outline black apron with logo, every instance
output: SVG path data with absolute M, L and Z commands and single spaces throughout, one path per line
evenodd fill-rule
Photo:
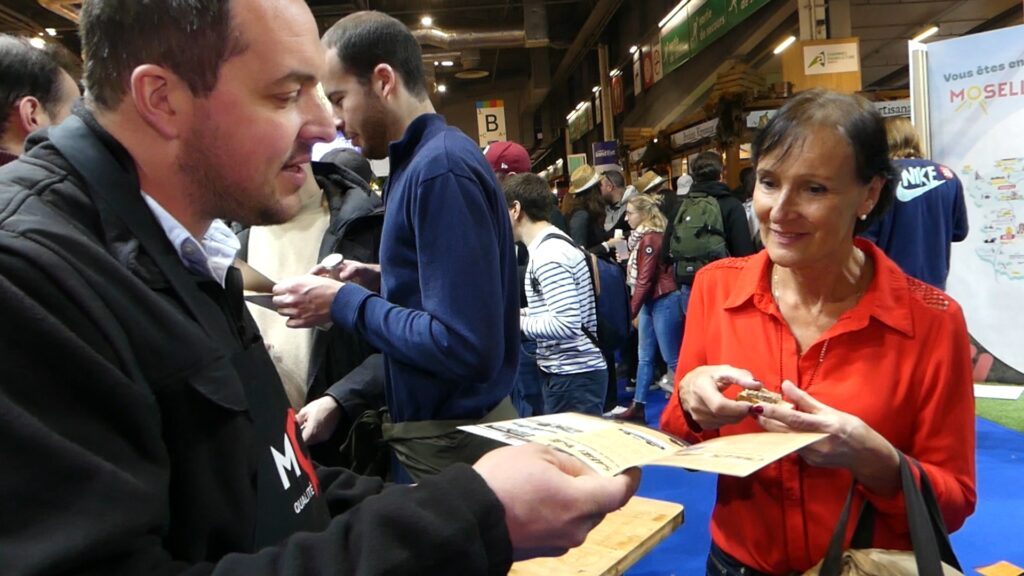
M 247 405 L 238 403 L 240 409 L 247 410 L 252 424 L 253 440 L 249 446 L 239 446 L 238 450 L 247 450 L 256 470 L 256 509 L 251 551 L 275 544 L 298 531 L 323 531 L 330 519 L 313 467 L 279 378 L 256 327 L 243 302 L 240 274 L 236 268 L 230 268 L 224 289 L 212 279 L 199 278 L 186 270 L 142 199 L 136 176 L 117 160 L 81 118 L 72 115 L 50 133 L 50 140 L 84 178 L 98 209 L 114 216 L 124 224 L 170 284 L 178 303 L 209 339 L 209 347 L 217 349 L 219 360 L 206 367 L 208 374 L 206 386 L 212 394 L 228 397 L 241 385 Z M 241 492 L 249 487 L 239 486 Z

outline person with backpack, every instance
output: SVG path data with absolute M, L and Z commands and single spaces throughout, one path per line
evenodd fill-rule
M 694 181 L 688 193 L 680 199 L 676 210 L 665 231 L 665 237 L 668 241 L 663 243 L 663 259 L 672 265 L 675 279 L 680 286 L 684 315 L 689 301 L 690 289 L 697 271 L 710 262 L 727 257 L 743 257 L 755 252 L 744 207 L 722 180 L 723 166 L 720 153 L 710 150 L 698 154 L 688 169 Z
M 634 421 L 644 424 L 646 420 L 645 406 L 648 389 L 654 380 L 654 361 L 658 349 L 666 364 L 668 374 L 675 374 L 683 329 L 682 298 L 675 282 L 671 267 L 660 258 L 666 219 L 659 207 L 659 197 L 641 194 L 633 197 L 627 202 L 626 215 L 629 224 L 633 230 L 628 241 L 630 252 L 627 268 L 628 281 L 633 288 L 630 306 L 632 317 L 638 319 L 638 362 L 637 379 L 633 402 L 627 410 L 612 416 L 616 419 Z
M 548 221 L 554 198 L 543 179 L 533 174 L 515 174 L 504 180 L 504 190 L 515 240 L 526 243 L 530 255 L 524 287 L 529 304 L 520 317 L 523 336 L 537 341 L 537 363 L 541 370 L 544 414 L 572 411 L 596 415 L 602 414 L 606 389 L 607 365 L 598 344 L 597 298 L 589 256 L 564 233 Z

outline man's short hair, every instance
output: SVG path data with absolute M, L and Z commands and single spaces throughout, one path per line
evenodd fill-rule
M 165 67 L 187 83 L 194 96 L 203 97 L 209 95 L 216 86 L 221 67 L 227 60 L 244 52 L 247 46 L 239 31 L 232 24 L 231 0 L 153 0 L 146 2 L 135 0 L 89 0 L 82 6 L 80 28 L 85 64 L 84 80 L 90 102 L 102 108 L 116 109 L 128 91 L 132 73 L 139 65 L 152 64 Z
M 327 49 L 336 51 L 339 60 L 345 71 L 354 75 L 363 87 L 368 85 L 374 69 L 381 64 L 386 64 L 396 71 L 409 93 L 421 101 L 428 97 L 425 75 L 423 70 L 422 53 L 419 43 L 403 23 L 387 14 L 375 11 L 359 11 L 339 20 L 326 32 L 322 40 Z
M 722 175 L 723 165 L 720 153 L 708 150 L 697 155 L 693 162 L 689 167 L 689 171 L 695 182 L 700 182 L 719 181 Z
M 534 222 L 547 222 L 554 207 L 555 197 L 549 188 L 546 181 L 539 176 L 529 173 L 511 175 L 504 179 L 503 186 L 507 204 L 510 209 L 517 201 L 528 218 Z
M 603 177 L 607 178 L 614 188 L 625 188 L 626 185 L 624 175 L 620 172 L 616 170 L 610 170 L 603 173 Z
M 63 87 L 61 81 L 61 68 L 56 60 L 43 50 L 31 46 L 26 39 L 0 33 L 0 135 L 5 133 L 12 108 L 19 100 L 27 96 L 32 96 L 40 102 L 48 114 L 54 114 L 60 103 L 64 100 Z

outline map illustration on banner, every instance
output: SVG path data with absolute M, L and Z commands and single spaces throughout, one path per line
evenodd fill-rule
M 1008 369 L 998 376 L 999 380 L 1024 382 L 1024 237 L 1024 129 L 1024 25 L 927 44 L 928 113 L 932 159 L 950 166 L 959 174 L 964 187 L 970 231 L 966 240 L 953 245 L 947 291 L 962 305 L 971 336 Z

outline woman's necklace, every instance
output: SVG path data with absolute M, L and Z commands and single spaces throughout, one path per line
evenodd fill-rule
M 830 343 L 830 338 L 827 338 L 823 343 L 816 363 L 806 384 L 801 388 L 806 389 L 811 387 L 824 360 Z M 778 267 L 772 263 L 771 287 L 771 293 L 774 301 L 781 314 L 781 307 L 778 288 Z M 781 320 L 778 324 L 779 360 L 779 377 L 780 387 L 783 380 L 783 361 L 782 340 L 784 336 L 782 324 Z M 855 295 L 855 302 L 859 300 L 864 292 L 864 288 L 862 284 Z

